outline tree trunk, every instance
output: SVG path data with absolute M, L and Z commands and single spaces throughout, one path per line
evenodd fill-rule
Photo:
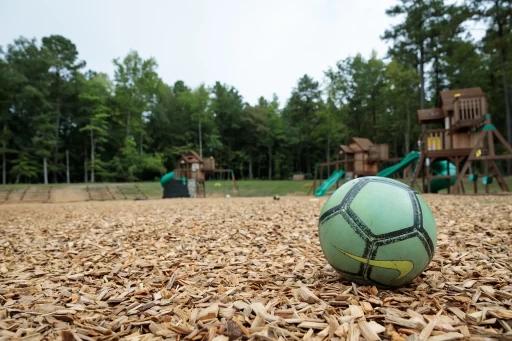
M 372 140 L 376 141 L 375 140 L 377 136 L 376 116 L 376 109 L 374 104 L 373 106 L 372 114 L 373 132 L 373 136 Z
M 85 146 L 84 164 L 84 182 L 87 183 L 88 183 L 88 169 L 87 150 L 87 146 Z
M 3 144 L 2 163 L 2 184 L 6 185 L 7 178 L 6 159 L 6 153 L 7 143 L 6 139 L 7 139 L 6 135 L 7 131 L 7 126 L 8 125 L 4 124 L 4 139 Z
M 422 40 L 420 47 L 420 98 L 420 109 L 424 109 L 425 107 L 425 90 L 424 69 L 425 60 L 424 51 L 424 43 Z
M 228 148 L 228 168 L 232 169 L 232 143 L 230 140 Z
M 56 100 L 56 111 L 57 115 L 55 129 L 56 129 L 54 154 L 53 161 L 55 169 L 54 168 L 53 175 L 53 182 L 57 184 L 57 175 L 58 153 L 59 134 L 60 128 L 60 120 L 61 116 L 60 109 L 61 102 L 60 95 L 60 84 L 59 79 L 57 80 L 58 84 L 58 92 Z
M 70 150 L 66 149 L 66 178 L 67 184 L 70 184 L 70 177 L 69 160 L 69 151 Z
M 94 183 L 95 181 L 95 143 L 92 129 L 91 132 L 90 136 L 91 140 L 91 182 Z
M 396 156 L 398 155 L 397 148 L 397 138 L 396 134 L 394 134 L 393 139 L 393 145 L 394 155 Z
M 330 145 L 329 136 L 327 136 L 326 149 L 326 159 L 329 164 L 330 161 Z M 330 166 L 328 163 L 327 168 L 327 169 L 329 176 L 331 173 Z
M 511 110 L 510 95 L 508 87 L 508 84 L 506 76 L 506 64 L 507 60 L 506 53 L 505 49 L 501 49 L 501 66 L 503 87 L 504 91 L 505 109 L 506 118 L 507 134 L 507 140 L 509 144 L 512 144 L 512 115 Z M 512 160 L 509 158 L 507 165 L 507 171 L 509 175 L 512 174 Z
M 47 163 L 47 159 L 45 156 L 43 159 L 44 176 L 44 184 L 46 185 L 48 184 L 48 180 Z
M 140 136 L 139 151 L 139 155 L 142 155 L 143 153 L 143 135 L 141 131 Z
M 408 155 L 410 151 L 410 140 L 411 124 L 408 100 L 405 100 L 406 110 L 406 129 L 404 137 L 405 139 L 405 155 Z
M 253 178 L 253 167 L 252 156 L 249 155 L 249 179 L 252 180 Z
M 269 162 L 268 167 L 268 180 L 272 180 L 272 147 L 270 146 L 268 146 L 268 158 Z
M 441 90 L 439 72 L 440 74 L 439 65 L 439 60 L 438 55 L 439 54 L 435 53 L 434 58 L 434 69 L 435 89 L 435 102 L 434 102 L 436 107 L 440 106 L 441 102 L 440 101 L 439 95 Z
M 6 153 L 5 151 L 6 147 L 6 143 L 4 140 L 3 145 L 4 151 L 2 157 L 2 184 L 5 185 L 7 180 L 7 176 L 6 161 Z

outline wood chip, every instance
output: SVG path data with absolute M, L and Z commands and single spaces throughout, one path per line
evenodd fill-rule
M 364 339 L 368 341 L 380 341 L 381 339 L 377 334 L 371 327 L 368 322 L 364 321 L 359 321 L 358 324 L 359 329 Z
M 461 339 L 480 341 L 509 340 L 512 327 L 512 223 L 512 196 L 462 196 L 424 195 L 434 214 L 438 228 L 436 253 L 425 271 L 411 283 L 393 291 L 353 284 L 328 266 L 320 247 L 317 233 L 318 215 L 327 197 L 312 201 L 308 198 L 283 197 L 278 201 L 266 198 L 238 198 L 227 201 L 223 198 L 155 200 L 142 202 L 120 201 L 32 205 L 4 203 L 0 208 L 0 339 L 39 340 L 71 339 L 108 341 L 119 339 L 137 341 L 160 339 L 196 341 L 205 340 L 291 340 L 380 341 L 447 341 Z
M 374 321 L 370 321 L 369 323 L 368 321 L 368 325 L 376 334 L 380 334 L 385 332 L 385 327 Z
M 200 311 L 197 317 L 197 320 L 200 321 L 210 320 L 216 317 L 219 311 L 219 307 L 218 303 L 213 303 L 213 304 L 206 308 Z
M 456 332 L 452 332 L 448 333 L 442 334 L 435 336 L 430 337 L 426 340 L 429 341 L 447 341 L 456 340 L 464 338 L 464 335 L 461 334 Z
M 429 322 L 426 327 L 424 327 L 419 336 L 419 341 L 423 341 L 427 340 L 430 336 L 438 321 L 437 317 L 436 317 Z
M 312 322 L 308 322 L 306 321 L 301 323 L 297 326 L 300 328 L 309 329 L 323 329 L 328 327 L 329 325 L 326 323 Z
M 301 300 L 311 304 L 315 303 L 320 301 L 320 299 L 308 288 L 304 286 L 301 287 L 296 290 L 296 291 L 298 295 Z

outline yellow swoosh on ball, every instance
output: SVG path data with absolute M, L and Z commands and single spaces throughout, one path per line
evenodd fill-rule
M 409 274 L 412 270 L 414 265 L 411 261 L 393 260 L 392 261 L 388 260 L 368 260 L 364 258 L 357 256 L 337 248 L 338 251 L 347 256 L 353 259 L 362 263 L 368 264 L 372 266 L 383 268 L 396 270 L 400 272 L 400 274 L 395 280 L 402 278 Z

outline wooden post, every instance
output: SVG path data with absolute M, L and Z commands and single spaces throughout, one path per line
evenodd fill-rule
M 459 173 L 460 169 L 460 163 L 462 159 L 461 157 L 456 157 L 455 161 L 456 161 L 455 163 L 456 167 L 456 171 L 455 176 L 457 177 Z M 454 191 L 454 192 L 452 193 L 457 194 L 459 193 Z M 451 179 L 450 180 L 451 182 Z
M 48 179 L 47 164 L 47 160 L 45 156 L 43 159 L 44 176 L 44 184 L 47 185 L 48 183 Z
M 69 151 L 70 150 L 66 149 L 66 176 L 67 184 L 70 184 L 70 177 L 69 160 Z
M 431 193 L 431 180 L 430 163 L 433 162 L 429 159 L 428 166 L 427 164 L 425 169 L 426 169 L 427 187 L 427 193 Z
M 497 165 L 495 160 L 490 160 L 492 169 L 493 167 L 494 172 L 493 172 L 502 191 L 509 192 L 509 188 L 500 171 L 498 165 Z
M 233 186 L 236 190 L 237 191 L 237 195 L 240 196 L 240 194 L 239 189 L 237 185 L 236 180 L 234 173 L 234 171 L 231 171 Z
M 486 194 L 489 194 L 489 186 L 488 181 L 489 171 L 489 167 L 488 160 L 485 160 L 484 163 L 484 171 L 486 179 L 485 190 Z
M 450 183 L 451 179 L 449 178 L 445 181 L 447 181 L 447 193 L 449 194 L 451 193 L 450 188 Z M 449 159 L 446 160 L 447 164 L 447 174 L 448 176 L 452 175 L 450 173 L 450 169 L 449 164 L 451 160 Z
M 200 185 L 199 170 L 198 170 L 194 172 L 195 174 L 196 186 L 195 184 L 196 192 L 196 198 L 199 198 L 200 190 Z M 192 169 L 191 170 L 192 172 Z
M 500 141 L 511 154 L 512 152 L 512 147 L 510 145 L 504 138 L 499 131 L 495 129 L 495 130 L 492 131 Z
M 308 195 L 312 192 L 314 193 L 316 189 L 317 172 L 318 168 L 319 167 L 315 166 L 315 170 L 314 181 L 312 187 L 310 187 L 310 190 L 309 190 L 307 195 L 310 196 Z
M 489 152 L 489 156 L 495 156 L 495 152 L 494 143 L 492 132 L 488 132 L 487 134 L 488 144 Z
M 462 182 L 463 178 L 470 166 L 474 156 L 476 152 L 479 148 L 480 143 L 481 143 L 485 136 L 485 132 L 483 130 L 475 142 L 475 147 L 471 150 L 465 163 L 460 173 L 458 174 L 456 182 L 454 186 L 454 189 L 457 193 Z
M 425 177 L 426 173 L 425 168 L 427 166 L 423 165 L 422 170 L 422 185 L 421 190 L 422 192 L 426 192 L 426 189 L 428 192 L 428 189 L 426 187 Z M 426 158 L 425 159 L 426 161 Z
M 423 169 L 423 165 L 425 157 L 425 153 L 421 151 L 421 155 L 419 160 L 414 170 L 412 170 L 413 174 L 412 175 L 412 179 L 410 183 L 412 189 L 413 187 L 413 190 L 415 186 L 418 186 L 417 181 L 417 179 Z M 424 192 L 424 187 L 423 187 L 419 189 L 419 192 L 422 193 Z

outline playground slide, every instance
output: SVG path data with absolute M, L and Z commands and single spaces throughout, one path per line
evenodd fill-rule
M 327 180 L 325 180 L 315 192 L 315 195 L 318 197 L 324 196 L 329 188 L 333 186 L 344 174 L 344 170 L 338 170 L 333 173 Z
M 160 180 L 161 186 L 165 188 L 166 184 L 171 180 L 174 179 L 174 171 L 173 171 L 164 175 Z
M 441 161 L 437 161 L 431 164 L 431 168 L 434 173 L 439 176 L 454 175 L 456 174 L 456 166 L 453 164 L 445 160 Z M 451 186 L 453 186 L 457 180 L 454 178 L 449 179 L 435 179 L 431 180 L 430 184 L 432 193 L 436 193 L 440 190 L 448 187 L 448 180 Z
M 377 176 L 384 177 L 389 177 L 396 173 L 404 170 L 409 164 L 418 159 L 422 155 L 418 152 L 414 151 L 412 151 L 404 158 L 397 164 L 383 170 L 378 173 Z
M 419 158 L 421 154 L 419 152 L 413 151 L 408 154 L 401 162 L 395 165 L 385 169 L 378 173 L 377 176 L 385 177 L 389 177 L 398 172 L 402 171 L 411 163 Z M 456 174 L 456 166 L 448 161 L 435 161 L 431 166 L 432 171 L 439 176 L 444 176 L 449 174 L 453 175 Z M 436 193 L 440 190 L 447 188 L 448 186 L 448 179 L 433 179 L 430 184 L 432 193 Z M 451 186 L 455 184 L 456 180 L 457 179 L 453 178 L 449 180 Z

